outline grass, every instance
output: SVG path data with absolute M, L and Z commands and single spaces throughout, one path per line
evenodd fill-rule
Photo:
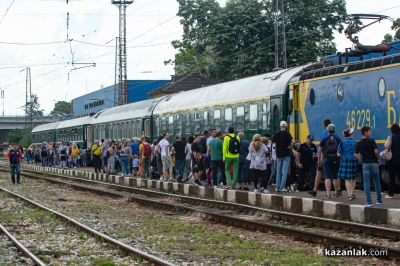
M 279 244 L 263 243 L 262 237 L 258 240 L 250 240 L 241 238 L 239 235 L 228 232 L 211 232 L 201 225 L 191 224 L 176 219 L 168 220 L 150 220 L 144 221 L 145 227 L 141 231 L 145 239 L 146 245 L 154 246 L 157 251 L 169 253 L 172 250 L 180 250 L 189 252 L 191 257 L 208 258 L 213 259 L 218 258 L 222 263 L 226 258 L 230 261 L 234 261 L 234 265 L 310 265 L 335 265 L 339 263 L 336 258 L 330 258 L 319 256 L 312 250 L 301 248 L 278 245 Z M 263 234 L 264 240 L 268 235 Z M 255 231 L 254 234 L 259 234 Z

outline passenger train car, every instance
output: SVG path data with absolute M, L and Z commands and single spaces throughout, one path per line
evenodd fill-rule
M 190 135 L 201 132 L 206 129 L 215 128 L 223 130 L 230 126 L 245 132 L 248 138 L 255 133 L 275 133 L 279 128 L 279 121 L 288 120 L 292 134 L 296 140 L 303 142 L 308 134 L 313 134 L 318 144 L 323 120 L 328 117 L 336 125 L 339 135 L 346 128 L 356 128 L 355 138 L 360 138 L 359 129 L 365 125 L 371 125 L 374 137 L 380 145 L 386 140 L 391 124 L 400 121 L 400 85 L 397 77 L 400 72 L 400 53 L 397 54 L 348 63 L 328 66 L 318 63 L 273 72 L 178 93 L 160 98 L 147 100 L 104 110 L 94 115 L 35 127 L 32 132 L 34 143 L 67 141 L 80 143 L 83 147 L 90 147 L 95 139 L 109 138 L 119 141 L 125 138 L 139 137 L 143 134 L 153 139 L 165 132 L 169 132 L 172 136 L 176 134 Z

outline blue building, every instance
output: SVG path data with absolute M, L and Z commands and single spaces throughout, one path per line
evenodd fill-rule
M 114 97 L 114 90 L 115 86 L 112 85 L 76 98 L 72 100 L 73 116 L 75 117 L 87 115 L 91 113 L 95 113 L 103 109 L 114 107 L 115 100 Z M 164 86 L 170 82 L 170 80 L 128 80 L 128 103 L 131 103 L 147 99 L 149 99 L 148 93 L 153 90 L 157 89 Z

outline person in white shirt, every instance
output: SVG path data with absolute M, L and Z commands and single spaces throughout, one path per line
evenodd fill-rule
M 159 143 L 161 154 L 161 159 L 163 167 L 163 172 L 164 180 L 169 180 L 171 177 L 172 179 L 172 161 L 171 156 L 169 151 L 169 147 L 170 145 L 168 140 L 169 136 L 169 134 L 168 133 L 164 133 L 163 136 L 163 138 Z

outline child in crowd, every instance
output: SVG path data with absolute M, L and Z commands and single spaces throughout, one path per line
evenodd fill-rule
M 138 176 L 137 175 L 139 168 L 139 160 L 137 155 L 135 154 L 132 162 L 133 174 L 134 176 Z

